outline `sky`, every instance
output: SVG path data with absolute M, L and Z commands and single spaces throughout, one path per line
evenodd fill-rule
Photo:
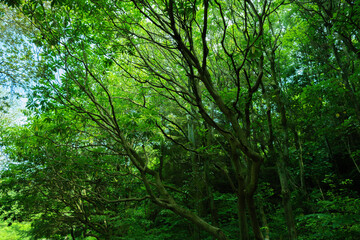
M 7 112 L 0 112 L 0 125 L 1 123 L 0 130 L 0 141 L 3 134 L 2 129 L 2 126 L 14 126 L 26 124 L 26 116 L 22 113 L 25 108 L 27 99 L 25 98 L 13 98 L 15 99 L 10 99 L 10 106 Z M 5 168 L 6 164 L 8 161 L 4 153 L 3 154 L 3 149 L 0 145 L 0 171 Z

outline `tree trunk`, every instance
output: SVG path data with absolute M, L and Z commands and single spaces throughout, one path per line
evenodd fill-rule
M 298 160 L 300 174 L 299 172 L 299 174 L 301 191 L 304 195 L 307 195 L 306 186 L 305 184 L 304 165 L 301 141 L 299 135 L 294 127 L 292 129 L 294 136 L 295 146 L 298 153 L 299 161 Z
M 239 230 L 239 240 L 249 240 L 248 228 L 247 224 L 246 207 L 246 203 L 245 188 L 243 184 L 241 185 L 239 185 L 238 189 L 237 208 L 238 212 Z
M 169 204 L 168 207 L 171 210 L 175 213 L 187 219 L 191 222 L 198 226 L 200 228 L 204 230 L 209 233 L 217 239 L 220 240 L 226 240 L 228 239 L 221 229 L 213 226 L 209 224 L 202 219 L 197 215 L 190 211 L 175 204 Z
M 263 227 L 265 230 L 265 236 L 264 240 L 269 240 L 270 238 L 270 233 L 269 228 L 266 217 L 263 205 L 261 203 L 260 205 L 260 209 L 259 209 L 260 211 Z
M 285 164 L 283 159 L 279 158 L 276 163 L 277 167 L 278 174 L 281 186 L 281 191 L 282 199 L 285 215 L 289 236 L 289 239 L 294 240 L 292 239 L 297 239 L 297 236 L 295 224 L 290 198 L 290 194 L 286 172 Z
M 192 172 L 192 176 L 191 180 L 194 187 L 195 185 L 195 190 L 192 194 L 194 197 L 194 208 L 196 212 L 200 217 L 202 212 L 201 207 L 202 192 L 201 185 L 201 180 L 199 172 L 199 163 L 198 154 L 197 154 L 193 152 L 191 154 Z M 195 121 L 196 120 L 191 117 L 189 120 L 188 125 L 188 138 L 193 148 L 196 149 L 197 147 L 197 142 L 195 131 L 194 132 L 195 126 Z M 192 239 L 195 240 L 200 240 L 200 231 L 199 226 L 195 225 L 193 226 Z M 194 115 L 195 111 L 195 110 L 191 107 L 191 111 Z
M 251 196 L 247 196 L 246 201 L 248 206 L 249 214 L 251 222 L 252 227 L 254 234 L 256 240 L 263 240 L 263 235 L 262 235 L 259 223 L 256 212 L 255 204 L 254 202 L 253 195 L 249 195 Z
M 276 157 L 276 165 L 281 186 L 282 198 L 285 215 L 289 236 L 289 239 L 293 240 L 297 239 L 296 227 L 291 204 L 290 199 L 290 193 L 288 181 L 288 177 L 286 173 L 286 166 L 289 161 L 289 149 L 288 130 L 286 112 L 285 105 L 282 98 L 280 85 L 278 81 L 276 69 L 275 56 L 275 51 L 272 51 L 271 55 L 269 59 L 271 64 L 271 71 L 272 77 L 275 83 L 273 86 L 275 95 L 276 96 L 275 100 L 278 107 L 278 112 L 281 118 L 281 126 L 283 135 L 282 144 L 282 150 L 281 154 L 276 154 L 274 147 L 271 142 L 269 147 L 270 147 L 274 157 Z

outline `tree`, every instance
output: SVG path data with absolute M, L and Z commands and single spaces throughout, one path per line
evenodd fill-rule
M 53 80 L 48 83 L 57 92 L 58 100 L 79 112 L 85 113 L 105 131 L 109 132 L 123 146 L 133 163 L 143 175 L 145 185 L 147 173 L 156 178 L 157 190 L 168 199 L 164 202 L 152 195 L 152 200 L 159 205 L 168 208 L 191 220 L 214 235 L 220 237 L 217 229 L 207 225 L 191 213 L 177 207 L 162 185 L 157 172 L 147 168 L 146 163 L 137 150 L 129 145 L 129 141 L 120 127 L 118 115 L 118 98 L 129 98 L 116 96 L 120 93 L 109 88 L 115 84 L 105 72 L 109 64 L 115 64 L 119 70 L 118 77 L 125 79 L 132 79 L 142 88 L 147 87 L 151 90 L 143 94 L 145 109 L 151 108 L 145 100 L 153 93 L 159 93 L 169 100 L 174 101 L 190 116 L 195 114 L 190 108 L 198 109 L 197 117 L 216 130 L 224 140 L 223 144 L 236 177 L 236 184 L 232 183 L 238 199 L 238 209 L 241 239 L 248 239 L 246 208 L 248 209 L 253 231 L 257 239 L 262 239 L 253 198 L 263 157 L 256 141 L 256 125 L 250 120 L 257 113 L 251 109 L 259 88 L 263 84 L 264 50 L 262 44 L 264 36 L 264 25 L 266 20 L 282 3 L 272 2 L 260 4 L 247 1 L 231 5 L 218 1 L 211 5 L 208 1 L 183 4 L 170 1 L 166 3 L 132 1 L 115 4 L 107 1 L 99 2 L 61 3 L 53 2 L 50 6 L 36 0 L 22 4 L 23 11 L 30 16 L 48 45 L 47 57 L 52 56 L 53 65 L 49 68 L 60 68 L 66 72 L 58 85 Z M 210 112 L 218 110 L 224 122 L 218 122 Z M 94 13 L 106 21 L 100 22 L 96 19 L 92 19 L 86 11 Z M 139 69 L 130 71 L 125 64 Z M 88 98 L 83 104 L 78 98 Z M 150 195 L 152 187 L 147 186 Z M 206 105 L 214 106 L 207 109 Z
M 129 231 L 129 226 L 126 222 L 131 220 L 128 213 L 134 208 L 139 208 L 138 203 L 149 198 L 143 188 L 139 187 L 140 181 L 132 168 L 127 165 L 126 160 L 116 149 L 108 149 L 104 143 L 108 141 L 105 136 L 100 137 L 85 120 L 75 116 L 68 112 L 61 109 L 50 111 L 40 117 L 28 118 L 29 124 L 18 128 L 15 133 L 13 129 L 3 129 L 2 144 L 8 145 L 7 154 L 12 161 L 2 173 L 1 187 L 2 213 L 7 218 L 19 221 L 32 221 L 33 230 L 31 234 L 34 238 L 53 237 L 57 236 L 61 238 L 71 235 L 73 239 L 80 236 L 93 236 L 99 239 L 111 239 L 116 236 L 121 237 Z M 139 224 L 139 232 L 145 227 Z
M 85 227 L 89 233 L 108 238 L 117 234 L 115 230 L 106 229 L 98 212 L 92 212 L 92 208 L 98 208 L 99 194 L 120 199 L 134 210 L 134 197 L 121 195 L 128 191 L 125 185 L 112 183 L 107 175 L 121 165 L 119 172 L 127 176 L 125 183 L 136 182 L 137 186 L 130 190 L 146 206 L 153 206 L 155 219 L 163 209 L 168 209 L 178 216 L 191 222 L 191 237 L 201 239 L 204 231 L 218 239 L 227 239 L 233 236 L 227 225 L 234 221 L 229 219 L 224 222 L 224 205 L 237 213 L 239 239 L 263 239 L 258 215 L 260 211 L 263 226 L 272 226 L 273 222 L 267 223 L 266 212 L 271 210 L 270 219 L 279 216 L 273 212 L 281 210 L 277 202 L 282 197 L 289 239 L 297 238 L 291 198 L 313 201 L 315 194 L 307 189 L 319 189 L 322 195 L 327 172 L 334 171 L 328 159 L 336 163 L 333 156 L 337 139 L 347 139 L 348 159 L 351 154 L 356 167 L 355 153 L 358 148 L 355 138 L 357 121 L 349 118 L 356 116 L 357 84 L 354 80 L 358 74 L 350 65 L 356 65 L 356 51 L 349 54 L 351 46 L 356 47 L 357 41 L 340 44 L 344 40 L 330 39 L 331 30 L 349 37 L 329 16 L 329 6 L 322 2 L 310 3 L 293 2 L 287 7 L 283 1 L 188 1 L 184 2 L 172 1 L 57 1 L 46 2 L 31 0 L 16 4 L 38 30 L 33 42 L 41 49 L 41 78 L 32 89 L 28 106 L 40 118 L 55 119 L 64 107 L 66 114 L 80 119 L 85 124 L 68 131 L 61 125 L 61 139 L 48 138 L 45 131 L 40 134 L 46 141 L 33 143 L 33 146 L 50 145 L 46 151 L 30 151 L 27 156 L 47 156 L 52 167 L 56 162 L 69 163 L 69 168 L 60 167 L 67 177 L 63 179 L 50 168 L 45 168 L 54 181 L 68 183 L 65 189 L 61 184 L 41 187 L 59 193 L 53 196 L 65 202 L 58 209 L 72 209 L 74 225 Z M 341 3 L 339 15 L 345 16 L 356 10 L 355 5 Z M 103 193 L 92 182 L 97 173 L 107 189 Z M 100 211 L 101 215 L 108 210 L 106 222 L 119 210 L 110 205 Z M 101 165 L 87 170 L 85 165 L 94 166 L 100 156 L 91 156 L 90 150 L 101 154 Z M 85 186 L 95 194 L 85 199 L 80 186 Z M 86 201 L 86 211 L 78 212 L 76 207 L 79 200 Z M 294 212 L 315 213 L 316 209 L 308 209 L 304 204 Z M 74 169 L 83 169 L 85 174 L 80 176 L 73 175 Z M 55 126 L 42 121 L 40 125 L 48 129 Z M 330 132 L 339 122 L 342 126 L 338 132 Z M 88 144 L 83 151 L 77 147 L 79 142 Z M 61 222 L 62 211 L 52 220 Z M 277 180 L 267 172 L 277 170 Z M 266 198 L 271 200 L 270 206 L 259 201 Z M 234 201 L 233 206 L 224 204 L 224 199 Z M 293 14 L 295 20 L 285 20 L 287 14 Z M 342 134 L 351 124 L 351 134 Z M 84 213 L 89 213 L 89 221 L 83 221 Z M 263 181 L 261 189 L 256 193 L 259 180 Z M 356 33 L 356 24 L 351 20 L 351 27 Z M 76 161 L 84 161 L 84 166 L 77 166 Z M 36 127 L 37 122 L 33 121 L 30 126 Z M 315 130 L 319 137 L 309 133 Z M 276 194 L 269 194 L 274 187 Z M 295 9 L 304 10 L 294 14 Z M 155 205 L 148 205 L 147 199 Z M 105 167 L 109 161 L 111 168 Z M 113 191 L 114 185 L 120 189 Z M 344 108 L 351 109 L 349 113 Z M 118 175 L 111 176 L 120 179 Z

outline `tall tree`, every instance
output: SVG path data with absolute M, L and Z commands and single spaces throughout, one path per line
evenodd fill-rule
M 226 238 L 219 229 L 206 223 L 196 215 L 180 207 L 165 189 L 158 172 L 148 166 L 146 155 L 146 148 L 140 149 L 132 141 L 141 143 L 143 139 L 130 134 L 132 130 L 124 125 L 120 113 L 128 114 L 134 111 L 131 106 L 127 111 L 124 106 L 129 99 L 147 110 L 156 110 L 152 94 L 158 93 L 168 100 L 174 102 L 190 116 L 195 114 L 190 109 L 195 108 L 204 123 L 213 128 L 222 136 L 224 148 L 227 152 L 235 179 L 231 184 L 237 197 L 240 235 L 240 239 L 249 239 L 247 225 L 246 208 L 249 214 L 251 224 L 256 240 L 262 238 L 253 197 L 256 189 L 261 165 L 263 159 L 256 136 L 258 132 L 255 120 L 254 102 L 259 93 L 259 86 L 268 83 L 263 81 L 264 55 L 263 40 L 266 35 L 263 28 L 269 16 L 281 6 L 282 2 L 267 2 L 260 3 L 251 1 L 235 2 L 216 1 L 212 3 L 205 1 L 174 2 L 136 1 L 114 2 L 110 1 L 56 2 L 29 1 L 21 4 L 21 9 L 28 15 L 39 30 L 41 37 L 37 40 L 45 40 L 44 55 L 52 64 L 46 68 L 45 77 L 51 77 L 53 69 L 62 69 L 63 73 L 60 81 L 53 77 L 44 83 L 55 91 L 58 101 L 80 113 L 85 113 L 104 131 L 108 132 L 124 149 L 131 161 L 141 173 L 145 186 L 153 201 L 160 206 L 167 208 L 192 221 L 201 228 L 220 238 Z M 137 86 L 141 89 L 139 98 L 132 99 L 116 89 L 126 89 L 125 81 L 134 80 L 132 87 Z M 160 196 L 154 194 L 148 175 L 155 180 L 154 184 Z M 218 121 L 211 111 L 217 111 L 223 121 Z M 116 70 L 113 74 L 107 72 L 112 64 Z M 213 110 L 206 106 L 212 104 Z M 153 114 L 162 117 L 158 113 Z

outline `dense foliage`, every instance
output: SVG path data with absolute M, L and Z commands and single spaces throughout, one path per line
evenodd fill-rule
M 360 107 L 359 103 L 360 51 L 360 3 L 356 1 L 330 0 L 294 1 L 166 0 L 83 0 L 75 1 L 59 0 L 47 1 L 35 0 L 13 1 L 2 1 L 9 5 L 23 27 L 23 42 L 39 50 L 39 58 L 29 59 L 29 51 L 25 61 L 31 60 L 31 68 L 27 71 L 21 57 L 17 62 L 5 62 L 0 67 L 9 70 L 15 65 L 28 79 L 27 123 L 15 127 L 2 123 L 0 141 L 8 164 L 1 170 L 0 189 L 0 213 L 5 223 L 31 222 L 29 237 L 33 239 L 230 239 L 360 239 L 360 233 Z M 15 83 L 10 74 L 6 81 Z

